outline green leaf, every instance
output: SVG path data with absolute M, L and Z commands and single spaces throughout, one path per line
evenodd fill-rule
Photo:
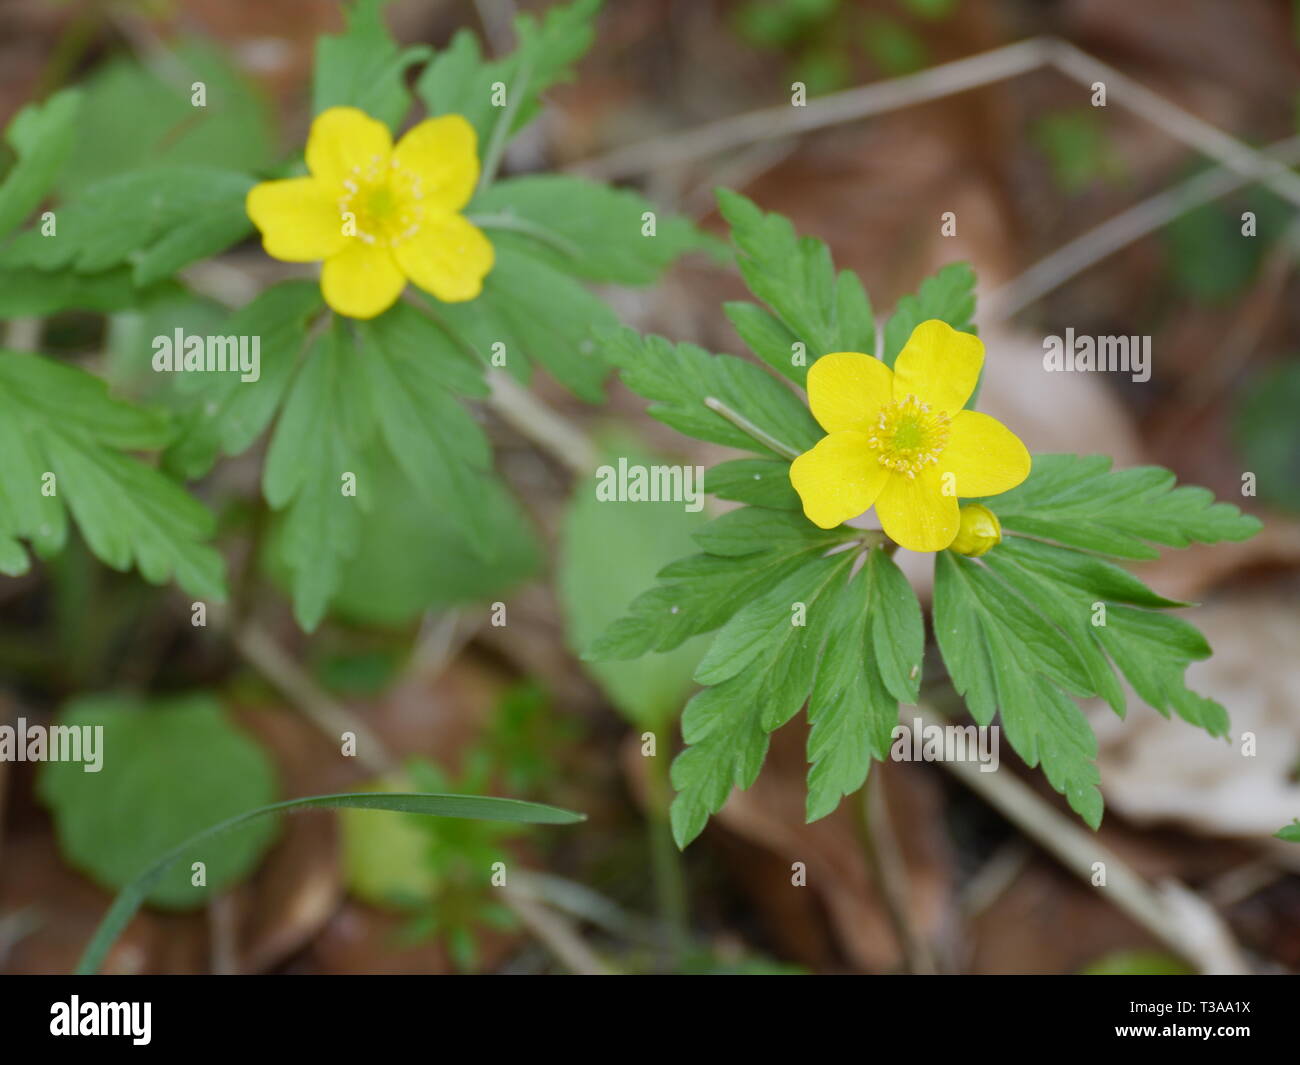
M 159 585 L 172 576 L 191 595 L 219 600 L 225 597 L 221 555 L 203 542 L 212 535 L 213 521 L 207 510 L 161 473 L 121 452 L 164 447 L 172 432 L 166 415 L 111 399 L 103 382 L 83 371 L 36 356 L 0 351 L 0 453 L 6 456 L 0 472 L 0 542 L 27 537 L 42 555 L 60 551 L 66 535 L 65 506 L 70 509 L 93 553 L 113 569 L 126 570 L 134 563 L 146 580 Z M 11 543 L 4 551 L 8 572 L 22 571 Z
M 285 511 L 277 540 L 279 554 L 289 569 L 295 616 L 304 630 L 312 631 L 324 615 L 327 605 L 342 583 L 344 565 L 358 552 L 365 516 L 374 509 L 372 469 L 366 447 L 376 432 L 375 418 L 358 362 L 359 357 L 344 327 L 337 319 L 334 327 L 309 357 L 294 381 L 287 403 L 276 425 L 263 472 L 263 492 L 272 509 Z M 343 493 L 355 478 L 355 495 Z
M 99 183 L 56 212 L 57 233 L 47 237 L 38 229 L 24 231 L 0 255 L 0 266 L 56 270 L 68 267 L 82 273 L 93 273 L 130 262 L 135 283 L 142 286 L 170 276 L 189 263 L 218 254 L 252 232 L 243 202 L 253 180 L 239 173 L 207 167 L 179 166 L 121 174 Z
M 706 246 L 706 240 L 687 219 L 671 216 L 662 218 L 646 199 L 635 192 L 556 174 L 514 177 L 496 182 L 477 196 L 467 210 L 472 220 L 488 230 L 495 245 L 515 246 L 565 272 L 587 280 L 640 285 L 653 283 L 670 263 L 685 252 Z M 647 211 L 656 215 L 653 235 L 645 235 Z
M 1056 454 L 1035 456 L 1028 480 L 990 503 L 1006 529 L 1080 549 L 1131 559 L 1154 559 L 1160 553 L 1143 541 L 1179 547 L 1195 542 L 1208 543 L 1246 540 L 1260 529 L 1260 522 L 1229 503 L 1216 502 L 1208 489 L 1192 486 L 1175 486 L 1174 473 L 1159 467 L 1141 467 L 1111 472 L 1112 459 L 1103 455 L 1082 456 Z
M 62 855 L 103 887 L 121 890 L 160 853 L 169 850 L 205 826 L 274 799 L 275 771 L 270 759 L 255 742 L 229 724 L 218 701 L 202 694 L 167 699 L 145 706 L 132 699 L 108 696 L 86 697 L 67 706 L 57 720 L 66 729 L 99 729 L 100 770 L 88 772 L 83 762 L 48 761 L 38 781 L 41 798 L 52 810 Z M 212 839 L 201 849 L 187 848 L 176 855 L 184 863 L 150 885 L 146 897 L 152 904 L 169 909 L 194 909 L 250 873 L 272 840 L 273 826 L 267 823 Z M 207 886 L 192 885 L 191 862 L 204 862 Z
M 464 383 L 481 395 L 487 391 L 480 371 L 438 326 L 410 306 L 400 305 L 377 320 L 359 326 L 360 356 L 356 370 L 370 396 L 381 439 L 408 479 L 433 504 L 458 507 L 475 542 L 489 537 L 483 508 L 475 505 L 475 488 L 491 462 L 490 446 L 482 429 L 447 388 L 445 369 L 449 365 L 464 373 Z
M 12 120 L 5 133 L 5 139 L 19 157 L 0 183 L 0 238 L 5 236 L 28 217 L 45 196 L 73 145 L 82 96 L 78 90 L 64 90 L 43 103 L 28 105 Z
M 764 446 L 705 403 L 706 399 L 713 398 L 739 413 L 789 451 L 799 452 L 809 449 L 824 435 L 796 394 L 756 366 L 734 356 L 713 355 L 692 344 L 674 344 L 658 336 L 642 336 L 629 328 L 600 334 L 598 338 L 606 358 L 620 369 L 624 385 L 653 402 L 648 413 L 683 433 L 696 438 L 770 456 L 780 456 L 780 451 Z
M 335 105 L 356 107 L 385 123 L 394 131 L 400 127 L 411 106 L 411 99 L 405 85 L 405 74 L 409 68 L 432 56 L 432 49 L 422 44 L 400 50 L 383 22 L 383 9 L 389 0 L 357 0 L 347 8 L 347 24 L 344 34 L 317 38 L 313 83 L 312 114 L 318 114 Z
M 869 570 L 882 565 L 893 568 L 893 562 L 879 549 L 871 550 L 867 566 L 857 573 L 842 594 L 808 705 L 809 734 L 806 748 L 809 765 L 805 820 L 812 822 L 833 812 L 842 798 L 857 791 L 865 782 L 873 756 L 881 761 L 888 757 L 891 737 L 898 718 L 898 702 L 887 689 L 879 670 L 880 655 L 871 656 L 876 633 L 887 627 L 884 613 L 911 614 L 911 608 L 898 600 L 887 605 L 881 601 L 896 596 L 895 588 L 879 589 L 891 579 L 873 579 Z M 909 656 L 914 649 L 919 678 L 920 647 L 912 648 L 911 633 L 901 636 L 889 654 Z M 887 632 L 880 639 L 892 639 Z
M 301 809 L 354 809 L 377 810 L 445 817 L 542 824 L 571 824 L 585 820 L 585 815 L 554 807 L 511 799 L 461 795 L 370 793 L 343 793 L 293 799 L 250 810 L 206 829 L 164 855 L 121 891 L 104 917 L 78 963 L 77 975 L 94 975 L 99 969 L 110 948 L 142 904 L 152 886 L 178 860 L 193 847 L 247 823 L 283 812 Z
M 176 390 L 188 406 L 181 433 L 164 458 L 168 468 L 189 479 L 207 474 L 219 454 L 231 456 L 241 454 L 259 438 L 276 414 L 295 373 L 306 338 L 308 319 L 324 310 L 319 288 L 315 282 L 293 281 L 273 285 L 223 322 L 218 335 L 258 338 L 260 367 L 257 381 L 243 381 L 238 373 L 176 373 Z
M 960 262 L 946 265 L 933 276 L 923 281 L 917 293 L 901 299 L 885 326 L 883 361 L 892 368 L 899 354 L 917 325 L 930 319 L 940 319 L 959 331 L 976 333 L 973 321 L 975 305 L 975 273 L 968 263 Z
M 737 610 L 718 634 L 696 673 L 696 680 L 714 685 L 693 697 L 682 715 L 682 734 L 687 747 L 674 761 L 671 774 L 676 793 L 671 809 L 672 830 L 680 848 L 700 833 L 709 815 L 721 809 L 733 787 L 748 788 L 757 776 L 767 749 L 767 733 L 788 721 L 801 707 L 811 691 L 821 647 L 834 632 L 840 592 L 853 561 L 852 551 L 804 562 L 798 570 Z
M 846 270 L 836 275 L 828 247 L 813 237 L 798 237 L 789 221 L 777 213 L 765 213 L 742 195 L 722 188 L 717 193 L 721 213 L 730 225 L 739 267 L 751 292 L 769 308 L 771 313 L 748 303 L 729 303 L 724 308 L 735 329 L 756 354 L 781 374 L 802 386 L 806 377 L 807 366 L 821 356 L 836 351 L 875 351 L 875 326 L 870 302 L 856 275 Z
M 874 665 L 884 687 L 895 700 L 906 703 L 916 703 L 921 683 L 921 666 L 925 641 L 924 626 L 920 605 L 908 581 L 891 557 L 880 548 L 868 552 L 865 570 L 868 616 Z
M 274 163 L 277 140 L 272 108 L 261 88 L 235 63 L 229 50 L 199 38 L 183 39 L 157 55 L 158 63 L 145 65 L 128 55 L 110 56 L 96 62 L 83 84 L 83 102 L 71 151 L 56 183 L 61 199 L 72 200 L 109 177 L 164 166 L 218 167 L 232 172 L 258 172 Z M 201 81 L 206 97 L 202 106 L 195 106 L 193 84 Z
M 1080 709 L 1056 685 L 1064 682 L 1087 688 L 1087 681 L 1072 644 L 1060 647 L 1056 630 L 996 582 L 980 563 L 946 552 L 937 553 L 935 567 L 934 629 L 952 683 L 979 724 L 987 727 L 999 710 L 1008 741 L 1030 768 L 1041 763 L 1050 783 L 1094 829 L 1100 824 L 1103 808 L 1095 759 L 1097 742 Z
M 78 273 L 71 270 L 48 271 L 24 267 L 0 267 L 0 318 L 33 317 L 46 317 L 65 310 L 80 310 L 100 312 L 114 312 L 146 302 L 158 291 L 158 285 L 140 289 L 133 280 L 130 267 L 118 267 L 92 274 Z
M 516 247 L 498 247 L 495 264 L 478 299 L 468 303 L 431 305 L 432 314 L 478 353 L 485 363 L 498 366 L 503 355 L 505 368 L 526 383 L 530 374 L 529 359 L 541 363 L 559 382 L 589 403 L 602 401 L 603 382 L 610 368 L 597 356 L 592 330 L 606 330 L 618 325 L 613 311 L 578 281 Z
M 479 474 L 463 486 L 469 497 L 437 500 L 408 480 L 398 464 L 388 457 L 369 461 L 374 512 L 386 515 L 383 521 L 364 521 L 355 555 L 344 565 L 342 578 L 331 607 L 341 617 L 368 625 L 403 626 L 430 610 L 501 598 L 536 573 L 541 563 L 536 534 L 522 509 L 495 475 Z M 465 535 L 470 510 L 486 534 L 476 541 Z
M 703 514 L 686 509 L 685 503 L 598 499 L 595 479 L 580 478 L 564 518 L 557 575 L 557 587 L 565 620 L 566 637 L 571 649 L 582 650 L 619 617 L 629 600 L 646 585 L 661 567 L 690 549 L 692 533 L 705 522 Z M 636 725 L 660 729 L 678 712 L 694 686 L 692 676 L 704 648 L 697 638 L 664 653 L 649 654 L 632 661 L 590 661 L 585 665 L 620 711 Z M 619 460 L 648 467 L 665 463 L 632 443 L 613 440 L 603 451 L 603 460 L 612 470 Z
M 710 555 L 737 557 L 775 550 L 791 549 L 798 550 L 819 544 L 827 548 L 844 541 L 852 534 L 841 528 L 823 530 L 812 525 L 802 514 L 756 507 L 745 507 L 722 514 L 693 535 L 695 540 Z
M 1300 843 L 1300 820 L 1296 820 L 1292 824 L 1285 826 L 1275 833 L 1275 837 L 1288 842 Z
M 823 531 L 805 521 L 800 534 L 769 543 L 766 550 L 729 557 L 710 554 L 690 556 L 664 567 L 657 575 L 661 583 L 632 600 L 626 616 L 615 621 L 591 646 L 584 657 L 593 660 L 634 658 L 651 651 L 670 651 L 689 637 L 718 629 L 747 602 L 790 576 L 831 545 L 856 535 L 851 529 Z M 726 519 L 727 526 L 746 520 L 723 515 L 696 534 L 697 542 L 708 542 L 714 526 Z M 734 539 L 733 535 L 724 533 L 722 540 Z
M 801 509 L 801 502 L 789 479 L 789 462 L 761 459 L 741 459 L 720 463 L 705 472 L 705 491 L 724 499 L 751 504 L 762 507 L 796 511 Z
M 476 37 L 468 29 L 457 32 L 450 45 L 430 62 L 416 82 L 416 91 L 432 116 L 455 112 L 464 115 L 478 131 L 481 150 L 495 138 L 505 141 L 540 113 L 542 93 L 551 86 L 570 78 L 572 65 L 586 52 L 594 39 L 594 19 L 602 0 L 575 0 L 571 3 L 552 5 L 539 23 L 531 14 L 520 14 L 514 22 L 518 48 L 506 57 L 492 61 L 484 60 Z M 505 87 L 504 105 L 494 103 L 494 87 L 498 82 Z M 498 131 L 498 123 L 509 122 Z

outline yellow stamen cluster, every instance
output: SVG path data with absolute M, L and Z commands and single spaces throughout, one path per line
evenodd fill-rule
M 920 402 L 915 395 L 909 393 L 904 399 L 894 401 L 881 408 L 868 442 L 882 466 L 913 479 L 927 465 L 936 463 L 947 442 L 951 417 L 946 412 L 932 411 L 929 404 Z
M 423 189 L 420 175 L 399 166 L 396 159 L 390 160 L 387 173 L 379 156 L 373 156 L 364 171 L 360 164 L 352 166 L 350 176 L 343 182 L 344 194 L 339 201 L 340 216 L 345 217 L 351 212 L 355 220 L 355 235 L 367 244 L 382 247 L 392 247 L 418 234 L 423 214 Z

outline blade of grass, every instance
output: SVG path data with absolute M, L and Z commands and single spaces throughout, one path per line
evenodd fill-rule
M 110 948 L 143 903 L 149 892 L 171 865 L 199 843 L 251 821 L 283 812 L 314 808 L 354 808 L 471 819 L 548 824 L 570 824 L 585 820 L 585 815 L 551 806 L 504 798 L 441 794 L 405 793 L 343 793 L 297 798 L 268 805 L 242 813 L 201 831 L 170 850 L 120 891 L 99 925 L 75 969 L 78 975 L 92 975 L 98 972 Z

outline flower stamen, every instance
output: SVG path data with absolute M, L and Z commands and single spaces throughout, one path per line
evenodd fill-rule
M 947 412 L 932 410 L 929 404 L 919 401 L 915 395 L 908 394 L 904 399 L 894 401 L 881 408 L 867 442 L 882 466 L 913 479 L 928 465 L 936 464 L 947 442 L 951 418 Z

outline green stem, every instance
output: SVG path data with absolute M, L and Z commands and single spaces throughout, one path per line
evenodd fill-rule
M 672 794 L 670 778 L 670 759 L 664 754 L 657 753 L 649 762 L 647 781 L 649 794 L 649 823 L 654 882 L 658 912 L 663 925 L 667 930 L 672 963 L 679 961 L 689 946 L 690 934 L 686 884 L 681 854 L 673 840 L 669 810 Z
M 799 456 L 800 452 L 776 439 L 742 415 L 715 397 L 707 396 L 704 400 L 705 405 L 769 450 L 788 460 L 792 461 Z
M 493 130 L 483 160 L 477 191 L 481 191 L 489 186 L 495 178 L 500 166 L 520 102 L 527 92 L 531 73 L 531 63 L 526 56 L 521 62 L 515 82 L 508 90 L 509 100 Z

